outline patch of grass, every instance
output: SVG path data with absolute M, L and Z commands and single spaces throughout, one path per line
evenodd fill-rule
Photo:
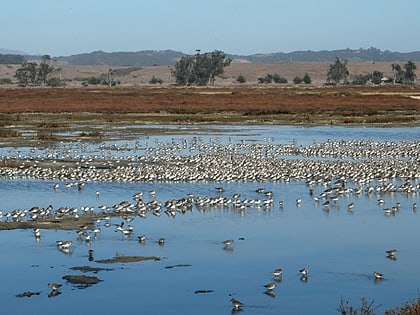
M 21 134 L 18 132 L 14 130 L 5 129 L 1 129 L 3 130 L 0 130 L 0 138 L 13 138 L 20 137 Z
M 408 123 L 415 122 L 416 118 L 415 117 L 405 116 L 397 116 L 385 115 L 381 115 L 379 116 L 369 117 L 366 119 L 366 123 L 371 124 L 380 124 L 399 123 Z

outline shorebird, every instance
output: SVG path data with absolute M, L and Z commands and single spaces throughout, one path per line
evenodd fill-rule
M 301 269 L 299 271 L 303 276 L 307 276 L 309 272 L 309 270 L 305 268 Z
M 52 283 L 48 283 L 48 287 L 52 289 L 54 291 L 58 290 L 62 285 L 60 284 Z
M 398 252 L 397 251 L 396 249 L 389 249 L 391 250 L 387 250 L 386 253 L 390 256 L 396 256 L 394 255 Z
M 233 305 L 235 310 L 237 310 L 243 306 L 243 303 L 242 303 L 234 298 L 230 298 L 232 299 L 230 300 L 232 304 Z
M 67 241 L 66 241 L 58 240 L 60 241 L 56 241 L 57 246 L 62 249 L 66 249 L 72 246 L 73 242 L 71 240 Z
M 94 260 L 93 253 L 94 255 L 94 250 L 93 249 L 89 249 L 88 253 L 89 255 L 88 259 L 89 261 L 93 261 Z
M 231 239 L 226 239 L 228 240 L 225 240 L 222 242 L 223 244 L 228 246 L 229 245 L 230 245 L 235 241 Z
M 144 243 L 146 240 L 146 236 L 145 235 L 142 235 L 138 236 L 138 238 L 139 242 Z
M 35 238 L 40 238 L 41 237 L 41 233 L 39 228 L 34 228 L 34 234 Z
M 276 284 L 274 283 L 270 283 L 263 286 L 268 290 L 273 290 L 276 286 Z
M 159 239 L 158 242 L 159 245 L 164 245 L 165 241 L 165 240 L 163 237 Z
M 374 273 L 373 271 L 373 274 L 376 280 L 382 279 L 383 278 L 383 274 L 375 271 Z
M 282 269 L 279 268 L 274 270 L 273 269 L 272 274 L 276 277 L 277 277 L 281 275 L 282 273 Z

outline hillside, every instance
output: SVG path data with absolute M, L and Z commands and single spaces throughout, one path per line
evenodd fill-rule
M 246 63 L 267 63 L 290 62 L 333 62 L 337 58 L 351 62 L 405 62 L 409 61 L 420 62 L 420 51 L 403 53 L 401 52 L 383 51 L 379 49 L 371 47 L 372 48 L 354 50 L 350 49 L 313 51 L 297 51 L 286 53 L 282 52 L 247 55 L 243 55 L 227 54 L 228 57 L 235 61 Z M 111 52 L 97 51 L 67 56 L 52 57 L 61 64 L 76 65 L 91 65 L 126 66 L 139 66 L 146 67 L 156 65 L 170 66 L 175 64 L 185 54 L 179 51 L 167 50 L 158 51 L 154 50 L 146 50 L 134 52 Z M 36 59 L 38 56 L 26 56 L 27 59 Z
M 401 53 L 403 52 L 394 52 L 387 50 L 383 51 L 372 47 L 367 49 L 359 49 L 355 50 L 351 49 L 312 51 L 296 51 L 287 53 L 283 52 L 269 53 L 264 53 L 249 55 L 243 55 L 227 54 L 228 57 L 237 62 L 248 63 L 267 63 L 290 62 L 333 62 L 337 58 L 351 62 L 408 62 L 406 61 L 420 62 L 420 51 Z M 114 67 L 121 66 L 135 66 L 146 67 L 159 65 L 166 66 L 172 66 L 185 54 L 179 51 L 167 50 L 155 51 L 157 50 L 145 50 L 134 52 L 111 52 L 97 51 L 67 56 L 52 56 L 58 63 L 66 65 L 89 65 L 100 66 L 105 65 Z M 17 51 L 7 50 L 0 50 L 0 57 L 5 54 L 12 55 L 21 55 L 27 60 L 35 60 L 40 58 L 40 56 L 35 56 L 19 54 Z M 0 64 L 11 63 L 10 58 L 0 58 Z

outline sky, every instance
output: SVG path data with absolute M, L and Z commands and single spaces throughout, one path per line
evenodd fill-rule
M 73 0 L 0 0 L 0 48 L 17 50 L 32 54 L 47 54 L 57 57 L 100 50 L 108 52 L 154 50 L 174 50 L 189 54 L 195 53 L 196 49 L 206 52 L 220 50 L 230 54 L 248 55 L 258 53 L 288 52 L 306 50 L 317 50 L 354 49 L 374 47 L 378 49 L 403 52 L 420 51 L 420 0 L 261 0 Z

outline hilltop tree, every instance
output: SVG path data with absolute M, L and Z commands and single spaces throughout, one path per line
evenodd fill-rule
M 200 54 L 200 50 L 198 50 L 195 56 L 183 56 L 175 65 L 175 67 L 172 73 L 175 77 L 177 85 L 196 85 L 203 86 L 209 84 L 214 84 L 215 78 L 223 75 L 225 67 L 230 65 L 231 61 L 222 51 L 216 51 L 209 53 Z
M 329 70 L 327 74 L 327 83 L 339 84 L 341 81 L 343 84 L 347 83 L 347 79 L 349 75 L 349 72 L 347 68 L 347 61 L 343 62 L 342 63 L 338 57 L 337 56 L 335 63 L 329 65 Z

